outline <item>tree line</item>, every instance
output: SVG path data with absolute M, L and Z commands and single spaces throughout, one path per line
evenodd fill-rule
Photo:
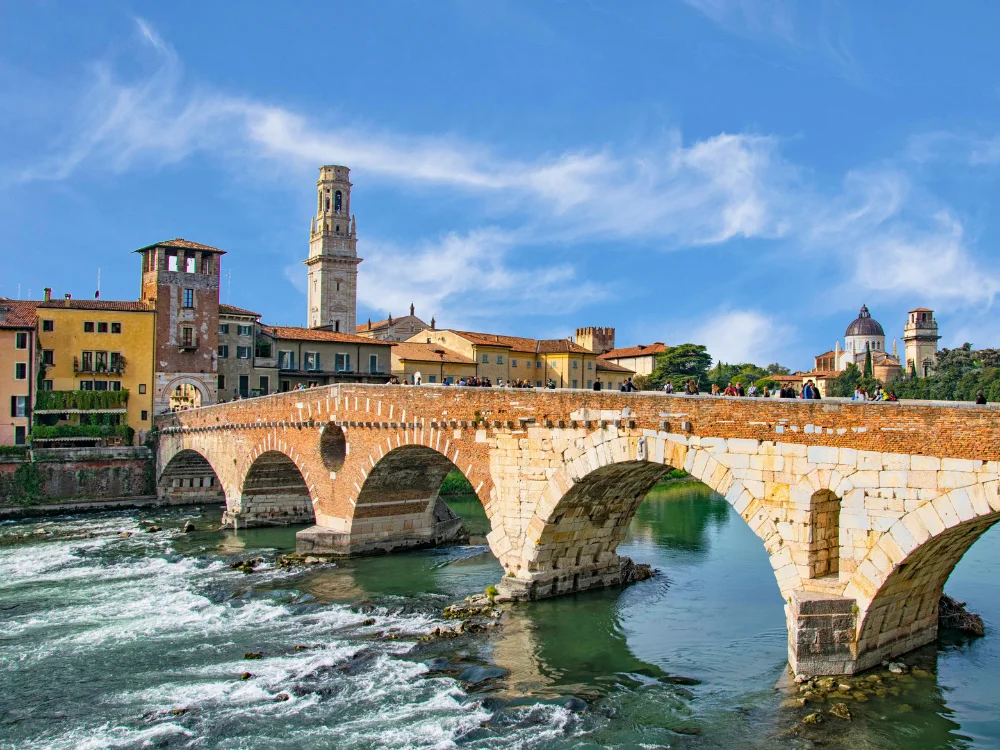
M 765 386 L 772 389 L 778 385 L 772 376 L 790 374 L 790 369 L 775 362 L 763 368 L 753 363 L 728 363 L 720 362 L 712 366 L 713 359 L 705 346 L 687 343 L 669 347 L 657 356 L 657 365 L 649 376 L 638 376 L 632 380 L 642 390 L 661 390 L 669 380 L 677 392 L 682 391 L 688 380 L 694 380 L 701 391 L 710 391 L 713 384 L 724 390 L 729 383 L 742 384 L 745 388 L 754 383 L 761 392 Z

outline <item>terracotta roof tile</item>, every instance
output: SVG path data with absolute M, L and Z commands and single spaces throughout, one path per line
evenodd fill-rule
M 612 359 L 645 356 L 659 354 L 669 348 L 661 342 L 656 342 L 652 344 L 614 349 L 598 356 L 602 359 Z
M 455 330 L 454 333 L 478 345 L 491 346 L 507 348 L 514 352 L 529 353 L 557 353 L 564 352 L 586 354 L 591 352 L 583 347 L 566 339 L 560 339 L 538 340 L 529 338 Z
M 279 339 L 344 343 L 381 346 L 393 346 L 392 342 L 386 342 L 344 333 L 287 326 L 280 326 L 262 325 L 262 329 Z
M 356 332 L 360 333 L 365 331 L 387 329 L 390 325 L 390 319 L 370 323 L 370 328 L 368 322 L 356 326 Z M 416 316 L 407 315 L 397 318 L 392 318 L 391 323 L 394 325 L 404 322 L 409 322 L 414 321 L 426 327 L 426 324 Z
M 397 343 L 392 352 L 393 357 L 404 360 L 423 362 L 438 362 L 476 365 L 475 360 L 471 359 L 439 345 L 413 342 Z
M 0 322 L 0 329 L 10 329 L 33 328 L 35 324 L 35 311 L 38 303 L 34 301 L 12 300 L 0 297 L 0 306 L 3 310 L 3 318 Z
M 124 301 L 89 299 L 77 300 L 60 300 L 54 299 L 48 302 L 41 302 L 37 303 L 38 308 L 47 309 L 60 309 L 67 308 L 72 309 L 102 311 L 141 312 L 153 312 L 153 306 L 142 301 Z
M 600 372 L 614 372 L 632 375 L 635 375 L 634 371 L 628 368 L 612 362 L 598 359 L 597 364 L 597 370 Z
M 258 318 L 261 317 L 259 313 L 254 312 L 234 306 L 220 303 L 219 306 L 219 314 L 224 315 L 251 316 Z
M 157 242 L 138 249 L 133 252 L 141 252 L 159 246 L 212 252 L 220 254 L 226 254 L 226 251 L 210 246 L 197 243 L 181 238 L 173 238 L 175 239 L 165 241 Z

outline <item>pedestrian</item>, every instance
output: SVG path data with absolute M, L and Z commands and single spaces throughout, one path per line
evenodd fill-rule
M 977 395 L 975 400 L 975 404 L 979 405 L 983 405 L 987 404 L 987 400 L 982 390 L 977 393 Z
M 664 386 L 664 394 L 670 395 L 674 393 L 674 387 L 671 381 L 667 380 Z
M 699 390 L 696 381 L 693 379 L 689 379 L 686 384 L 685 389 L 686 395 L 699 395 Z
M 602 385 L 601 381 L 600 381 L 599 377 L 594 381 L 593 386 L 593 390 L 596 391 L 601 391 Z
M 749 397 L 757 397 L 757 389 L 755 383 L 751 383 L 745 394 Z

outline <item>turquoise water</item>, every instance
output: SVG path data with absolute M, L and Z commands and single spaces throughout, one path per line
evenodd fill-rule
M 620 551 L 661 570 L 654 579 L 623 589 L 600 591 L 511 607 L 498 630 L 458 638 L 420 640 L 443 621 L 442 607 L 499 580 L 502 570 L 481 540 L 489 526 L 475 498 L 449 498 L 472 531 L 472 545 L 282 571 L 270 563 L 282 552 L 293 550 L 295 528 L 217 531 L 218 508 L 187 508 L 71 516 L 0 524 L 0 748 L 685 748 L 772 747 L 915 748 L 1000 747 L 1000 640 L 993 629 L 1000 620 L 1000 534 L 987 533 L 960 564 L 945 589 L 985 617 L 989 634 L 977 641 L 946 639 L 909 659 L 920 670 L 895 680 L 888 695 L 850 704 L 852 720 L 802 726 L 807 709 L 786 706 L 789 694 L 774 688 L 785 668 L 786 637 L 780 596 L 761 544 L 726 503 L 700 484 L 658 487 L 640 508 Z M 249 556 L 265 561 L 249 576 L 229 566 Z M 143 533 L 142 520 L 162 525 L 160 533 Z M 179 528 L 189 518 L 200 530 L 184 535 Z

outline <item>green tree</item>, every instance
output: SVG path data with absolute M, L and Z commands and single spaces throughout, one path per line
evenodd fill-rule
M 873 365 L 870 345 L 866 344 L 866 352 L 864 364 L 864 378 L 873 378 Z
M 790 369 L 776 362 L 767 365 L 766 370 L 767 374 L 776 375 L 787 375 L 791 373 Z
M 656 389 L 662 388 L 667 381 L 671 382 L 676 390 L 682 391 L 687 379 L 694 379 L 701 389 L 705 387 L 707 373 L 712 362 L 712 358 L 705 346 L 688 343 L 670 347 L 658 355 L 656 366 L 649 377 L 649 387 Z
M 877 379 L 865 376 L 855 363 L 849 363 L 844 371 L 827 384 L 827 395 L 834 397 L 853 397 L 855 390 L 860 387 L 870 393 L 880 383 Z

